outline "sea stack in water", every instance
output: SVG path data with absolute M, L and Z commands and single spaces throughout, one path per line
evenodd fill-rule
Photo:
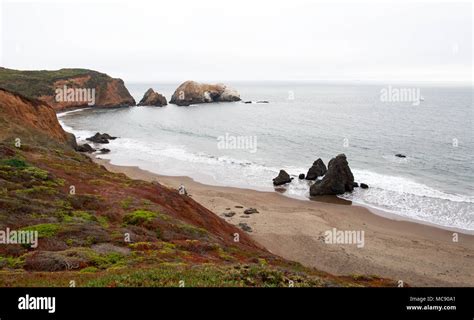
M 138 106 L 156 106 L 160 107 L 165 106 L 167 105 L 167 101 L 165 97 L 162 95 L 156 92 L 151 88 L 149 88 L 145 93 L 143 97 L 139 103 Z
M 310 188 L 310 196 L 327 195 L 335 195 L 342 194 L 348 191 L 352 191 L 354 187 L 354 178 L 352 173 L 349 167 L 345 154 L 341 154 L 330 160 L 328 165 L 328 169 L 324 177 L 321 181 L 316 181 Z
M 180 106 L 188 106 L 192 104 L 216 102 L 225 102 L 240 101 L 240 94 L 235 90 L 223 84 L 204 84 L 193 81 L 186 81 L 177 88 L 171 98 L 170 103 Z
M 325 175 L 327 171 L 327 169 L 323 161 L 319 158 L 313 163 L 313 164 L 311 168 L 309 169 L 307 174 L 306 177 L 307 180 L 316 180 L 317 178 Z
M 282 185 L 287 183 L 291 182 L 291 178 L 288 173 L 284 170 L 280 170 L 280 171 L 277 177 L 273 179 L 273 185 L 276 186 Z

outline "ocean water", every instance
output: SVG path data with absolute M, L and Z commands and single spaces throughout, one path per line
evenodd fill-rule
M 359 189 L 340 197 L 351 201 L 393 213 L 399 216 L 448 227 L 474 231 L 474 133 L 473 87 L 412 85 L 391 85 L 391 90 L 405 88 L 419 91 L 421 99 L 402 101 L 393 95 L 389 100 L 382 98 L 381 91 L 390 89 L 388 84 L 345 84 L 278 82 L 238 82 L 229 84 L 240 92 L 242 99 L 251 101 L 266 100 L 270 102 L 246 104 L 242 102 L 203 104 L 186 107 L 171 105 L 162 108 L 152 107 L 135 107 L 116 109 L 87 109 L 63 113 L 58 116 L 65 129 L 75 133 L 78 139 L 84 139 L 98 131 L 121 137 L 109 143 L 110 154 L 99 156 L 119 165 L 134 165 L 160 174 L 192 177 L 198 181 L 209 184 L 273 191 L 272 180 L 282 168 L 296 177 L 286 189 L 286 195 L 303 199 L 309 199 L 309 182 L 297 180 L 298 173 L 306 173 L 315 159 L 320 158 L 327 164 L 330 159 L 340 153 L 345 153 L 356 181 L 367 183 L 370 189 Z M 138 102 L 150 86 L 169 99 L 179 83 L 128 84 L 130 92 Z M 241 143 L 232 145 L 232 139 L 240 139 Z M 405 154 L 406 158 L 395 157 L 397 153 Z

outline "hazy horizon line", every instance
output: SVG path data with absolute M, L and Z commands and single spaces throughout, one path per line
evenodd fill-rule
M 201 79 L 161 80 L 128 80 L 121 78 L 125 83 L 132 84 L 139 84 L 156 83 L 169 84 L 182 83 L 186 81 L 193 81 L 207 83 L 286 83 L 315 83 L 348 84 L 362 84 L 367 85 L 374 84 L 396 85 L 400 84 L 441 85 L 453 86 L 456 85 L 469 86 L 474 87 L 474 81 L 452 80 L 393 80 L 387 79 L 365 80 L 341 79 Z
M 62 67 L 58 69 L 44 69 L 40 68 L 36 69 L 23 69 L 1 65 L 0 68 L 22 71 L 58 71 L 62 69 L 83 69 L 103 73 L 113 78 L 118 78 L 129 84 L 139 84 L 154 83 L 171 84 L 182 83 L 189 80 L 198 82 L 219 83 L 224 83 L 228 82 L 233 83 L 269 83 L 273 82 L 278 83 L 320 83 L 343 84 L 363 84 L 367 85 L 374 84 L 383 84 L 388 85 L 393 84 L 397 85 L 404 84 L 434 85 L 445 86 L 465 86 L 474 87 L 474 76 L 471 81 L 461 80 L 428 80 L 424 79 L 420 80 L 392 79 L 348 79 L 340 78 L 336 79 L 326 78 L 304 79 L 297 79 L 293 78 L 285 79 L 230 79 L 232 78 L 225 79 L 203 78 L 161 79 L 127 80 L 127 78 L 119 75 L 120 72 L 114 73 L 86 67 Z

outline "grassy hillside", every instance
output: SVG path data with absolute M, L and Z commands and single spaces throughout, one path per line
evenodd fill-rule
M 53 84 L 59 80 L 65 80 L 86 75 L 90 75 L 91 79 L 86 83 L 85 87 L 94 87 L 98 84 L 106 82 L 104 80 L 111 79 L 108 75 L 94 71 L 85 69 L 62 69 L 55 71 L 22 71 L 4 68 L 0 68 L 0 88 L 4 88 L 21 94 L 30 98 L 37 98 L 44 95 L 55 95 Z

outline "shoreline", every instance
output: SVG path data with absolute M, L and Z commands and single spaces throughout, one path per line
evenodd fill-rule
M 124 173 L 130 178 L 148 181 L 156 181 L 163 185 L 176 189 L 182 182 L 192 198 L 213 212 L 222 219 L 232 224 L 245 223 L 253 229 L 249 234 L 251 238 L 271 252 L 286 259 L 299 262 L 307 266 L 338 275 L 376 275 L 402 281 L 412 286 L 474 286 L 474 278 L 470 267 L 474 262 L 474 235 L 458 232 L 458 242 L 453 242 L 453 232 L 439 227 L 407 220 L 387 218 L 384 212 L 374 212 L 365 206 L 357 204 L 343 204 L 338 199 L 330 198 L 329 202 L 301 200 L 273 192 L 208 185 L 197 182 L 188 177 L 164 176 L 147 171 L 134 166 L 124 166 L 112 165 L 109 160 L 90 155 L 92 160 L 110 171 Z M 325 244 L 324 239 L 324 232 L 334 228 L 341 230 L 365 231 L 365 247 L 359 248 L 355 245 Z M 249 215 L 243 214 L 243 210 L 253 207 L 260 212 Z M 235 216 L 225 217 L 223 212 L 235 211 Z
M 409 217 L 397 215 L 398 214 L 390 212 L 382 209 L 375 208 L 368 205 L 353 202 L 352 206 L 358 206 L 367 209 L 370 213 L 381 217 L 387 219 L 397 221 L 403 221 L 426 226 L 446 231 L 460 233 L 465 235 L 474 236 L 474 230 L 467 230 L 459 228 L 453 227 L 444 226 L 435 224 L 427 221 L 417 220 Z
M 276 193 L 281 195 L 286 198 L 304 202 L 309 202 L 335 204 L 359 207 L 367 209 L 372 214 L 388 219 L 396 221 L 404 221 L 427 226 L 447 231 L 460 233 L 468 235 L 474 236 L 474 230 L 468 230 L 457 227 L 440 225 L 429 221 L 420 220 L 407 216 L 400 215 L 395 212 L 385 210 L 381 208 L 374 207 L 368 204 L 358 202 L 349 200 L 335 196 L 331 196 L 305 197 L 285 194 L 286 189 L 282 186 L 276 187 L 273 190 L 261 188 L 261 189 L 236 185 L 230 186 L 217 183 L 211 179 L 197 179 L 194 177 L 183 175 L 166 174 L 158 173 L 143 168 L 137 165 L 119 164 L 111 164 L 112 159 L 97 158 L 102 155 L 99 153 L 88 154 L 94 160 L 107 161 L 111 166 L 122 167 L 127 167 L 135 168 L 166 179 L 182 179 L 191 180 L 192 182 L 203 186 L 219 188 L 229 188 L 241 190 L 268 193 Z M 172 187 L 177 189 L 178 185 Z M 89 143 L 88 141 L 84 141 L 85 143 Z
M 337 201 L 347 201 L 352 205 L 366 208 L 372 213 L 390 219 L 400 221 L 408 221 L 450 231 L 470 235 L 474 235 L 474 229 L 463 229 L 463 227 L 470 227 L 470 225 L 461 225 L 452 223 L 449 226 L 449 222 L 435 219 L 431 221 L 418 217 L 413 217 L 405 211 L 400 212 L 396 209 L 391 210 L 383 207 L 377 206 L 373 204 L 365 203 L 363 198 L 345 199 L 339 196 Z M 231 186 L 234 188 L 266 192 L 276 192 L 284 194 L 287 197 L 303 201 L 309 201 L 324 202 L 323 197 L 319 197 L 315 199 L 310 198 L 306 195 L 301 196 L 274 188 L 258 186 L 253 185 L 252 187 L 238 183 L 228 184 L 218 181 L 211 176 L 199 173 L 199 171 L 185 172 L 178 170 L 167 171 L 158 173 L 149 166 L 139 166 L 140 169 L 155 173 L 162 176 L 179 177 L 183 175 L 190 177 L 195 181 L 205 185 L 217 187 L 226 187 Z M 84 111 L 91 110 L 91 107 L 81 107 L 68 110 L 63 110 L 55 112 L 63 128 L 67 131 L 74 132 L 75 130 L 67 125 L 61 118 L 70 113 L 80 112 Z M 118 166 L 135 166 L 135 163 L 128 161 L 122 161 Z M 433 198 L 444 201 L 457 201 L 446 198 L 433 196 Z M 83 143 L 91 143 L 81 136 L 77 141 Z M 418 198 L 425 197 L 422 193 L 421 195 L 414 193 Z M 95 131 L 90 131 L 89 135 L 93 135 Z M 468 204 L 470 200 L 458 200 L 461 201 L 467 201 Z M 437 189 L 433 191 L 444 192 Z M 422 184 L 421 186 L 430 187 Z M 330 199 L 330 202 L 335 201 Z M 93 154 L 98 156 L 100 154 Z M 398 178 L 398 176 L 393 177 Z

